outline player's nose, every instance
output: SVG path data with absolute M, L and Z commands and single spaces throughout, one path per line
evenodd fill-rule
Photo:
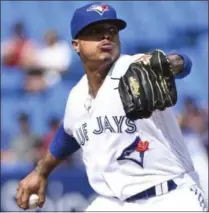
M 104 33 L 102 36 L 102 40 L 106 40 L 104 39 L 109 40 L 111 41 L 112 39 L 112 35 L 109 33 Z

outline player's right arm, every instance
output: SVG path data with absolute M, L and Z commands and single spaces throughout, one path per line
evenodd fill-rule
M 44 157 L 39 161 L 33 171 L 27 176 L 18 184 L 16 198 L 17 203 L 20 208 L 27 209 L 29 208 L 28 203 L 30 195 L 34 193 L 38 195 L 39 197 L 39 202 L 38 207 L 42 207 L 45 201 L 45 194 L 47 183 L 47 181 L 48 177 L 53 170 L 55 168 L 64 160 L 73 153 L 78 150 L 80 146 L 74 138 L 65 132 L 64 128 L 62 124 L 59 128 L 53 140 L 52 141 L 48 150 Z

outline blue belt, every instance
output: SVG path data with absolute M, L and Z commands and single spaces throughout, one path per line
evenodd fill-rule
M 133 202 L 140 199 L 146 199 L 157 196 L 156 191 L 156 186 L 154 186 L 144 191 L 134 195 L 126 199 L 126 202 Z M 168 192 L 177 188 L 177 187 L 176 183 L 172 180 L 169 180 L 168 182 L 167 180 Z

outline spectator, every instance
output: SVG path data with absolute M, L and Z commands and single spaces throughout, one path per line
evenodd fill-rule
M 20 131 L 19 135 L 18 135 L 12 139 L 11 144 L 11 150 L 13 157 L 13 161 L 15 162 L 19 161 L 22 162 L 26 161 L 27 162 L 36 162 L 39 158 L 39 150 L 42 144 L 40 137 L 33 133 L 30 128 L 29 117 L 25 113 L 21 113 L 18 119 Z
M 12 35 L 11 39 L 2 43 L 1 48 L 1 53 L 2 63 L 4 66 L 13 67 L 18 67 L 25 71 L 25 70 L 30 69 L 30 68 L 35 66 L 35 64 L 36 46 L 34 42 L 28 38 L 26 32 L 25 27 L 22 22 L 18 22 L 13 25 L 12 30 L 12 32 L 11 30 Z
M 184 136 L 192 134 L 193 135 L 197 135 L 194 137 L 198 137 L 201 144 L 199 145 L 205 147 L 208 153 L 208 110 L 198 107 L 194 100 L 190 97 L 186 97 L 184 103 L 184 109 L 181 115 L 177 117 Z
M 3 129 L 1 129 L 1 150 L 7 150 L 9 147 L 10 136 L 8 132 Z
M 46 46 L 41 49 L 37 56 L 37 62 L 38 66 L 45 70 L 45 79 L 47 86 L 51 86 L 57 83 L 61 80 L 62 76 L 62 73 L 68 70 L 71 60 L 71 51 L 68 43 L 65 41 L 60 40 L 56 32 L 56 31 L 51 30 L 53 31 L 50 31 L 46 32 L 44 39 L 46 44 Z
M 1 160 L 8 161 L 10 160 L 11 156 L 9 149 L 10 136 L 8 132 L 3 129 L 1 129 Z
M 184 109 L 182 114 L 179 119 L 181 128 L 182 128 L 183 132 L 191 132 L 195 133 L 199 135 L 203 134 L 207 129 L 207 115 L 205 115 L 205 112 L 199 108 L 195 102 L 191 97 L 186 97 L 184 103 Z
M 44 80 L 44 75 L 43 77 L 44 71 L 38 67 L 37 60 L 38 48 L 33 41 L 31 41 L 28 37 L 24 26 L 23 23 L 19 22 L 15 24 L 14 25 L 12 29 L 12 37 L 9 41 L 3 42 L 2 47 L 2 62 L 4 66 L 11 67 L 15 67 L 19 68 L 24 71 L 26 75 L 24 85 L 25 83 L 25 91 L 30 92 L 38 92 L 43 91 L 46 87 Z
M 26 76 L 25 75 L 24 89 L 26 92 L 33 93 L 37 93 L 41 92 L 45 90 L 47 86 L 44 80 L 44 70 L 40 68 L 36 67 L 38 68 L 35 68 L 28 70 Z

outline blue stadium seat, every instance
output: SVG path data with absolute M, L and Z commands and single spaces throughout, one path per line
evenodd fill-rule
M 3 41 L 7 39 L 8 39 L 9 36 L 10 38 L 10 31 L 11 23 L 14 23 L 16 20 L 15 14 L 14 14 L 11 6 L 11 2 L 9 1 L 2 1 L 1 4 L 1 26 L 2 26 L 4 30 L 1 30 L 1 41 Z
M 1 99 L 1 128 L 7 130 L 11 135 L 12 136 L 16 135 L 18 131 L 17 125 L 18 109 L 19 98 L 18 97 L 14 98 L 16 97 L 10 98 L 9 96 Z
M 68 96 L 71 88 L 72 88 L 72 83 L 71 85 L 69 81 L 69 84 L 60 83 L 56 85 L 52 88 L 48 90 L 47 96 L 45 101 L 44 102 L 45 113 L 48 119 L 51 117 L 55 116 L 61 119 L 63 118 L 64 114 L 65 107 Z
M 47 28 L 46 17 L 43 13 L 40 6 L 39 5 L 38 1 L 25 2 L 23 1 L 16 1 L 18 2 L 14 2 L 13 6 L 18 8 L 18 11 L 22 14 L 23 20 L 25 24 L 31 38 L 36 40 L 39 42 L 43 40 L 43 36 L 46 29 Z
M 8 94 L 8 92 L 12 92 L 17 93 L 23 90 L 24 84 L 24 78 L 25 74 L 23 73 L 24 72 L 15 68 L 11 68 L 1 67 L 1 94 L 4 95 Z
M 205 71 L 200 69 L 202 62 L 202 60 L 198 54 L 197 55 L 198 51 L 194 51 L 194 49 L 190 48 L 183 48 L 180 50 L 188 55 L 189 55 L 193 62 L 193 66 L 190 75 L 183 79 L 177 80 L 177 87 L 179 92 L 179 96 L 182 97 L 188 95 L 190 95 L 196 97 L 201 101 L 206 101 L 208 96 L 207 97 L 208 78 L 205 78 L 206 69 Z
M 171 35 L 170 35 L 169 31 L 169 27 L 167 24 L 166 20 L 162 20 L 162 16 L 161 11 L 157 11 L 158 2 L 153 1 L 151 2 L 147 1 L 144 1 L 140 2 L 133 2 L 133 21 L 136 31 L 137 35 L 143 43 L 146 42 L 147 44 L 152 43 L 160 43 L 165 43 L 170 40 Z
M 34 131 L 38 134 L 43 135 L 47 130 L 46 118 L 46 113 L 49 107 L 50 107 L 49 104 L 47 108 L 45 107 L 46 95 L 45 93 L 39 94 L 27 94 L 27 93 L 23 95 L 19 101 L 18 99 L 18 112 L 23 112 L 27 113 L 30 117 L 31 121 L 31 126 Z
M 10 132 L 11 131 L 6 130 L 1 128 L 1 142 L 0 147 L 1 145 L 1 150 L 8 150 L 10 146 L 11 137 Z
M 190 9 L 190 14 L 189 19 L 191 22 L 191 24 L 197 28 L 207 29 L 208 31 L 208 2 L 206 1 L 188 1 L 187 4 L 186 11 Z M 189 7 L 188 9 L 188 5 L 189 3 Z M 194 15 L 197 14 L 198 12 L 198 15 Z

